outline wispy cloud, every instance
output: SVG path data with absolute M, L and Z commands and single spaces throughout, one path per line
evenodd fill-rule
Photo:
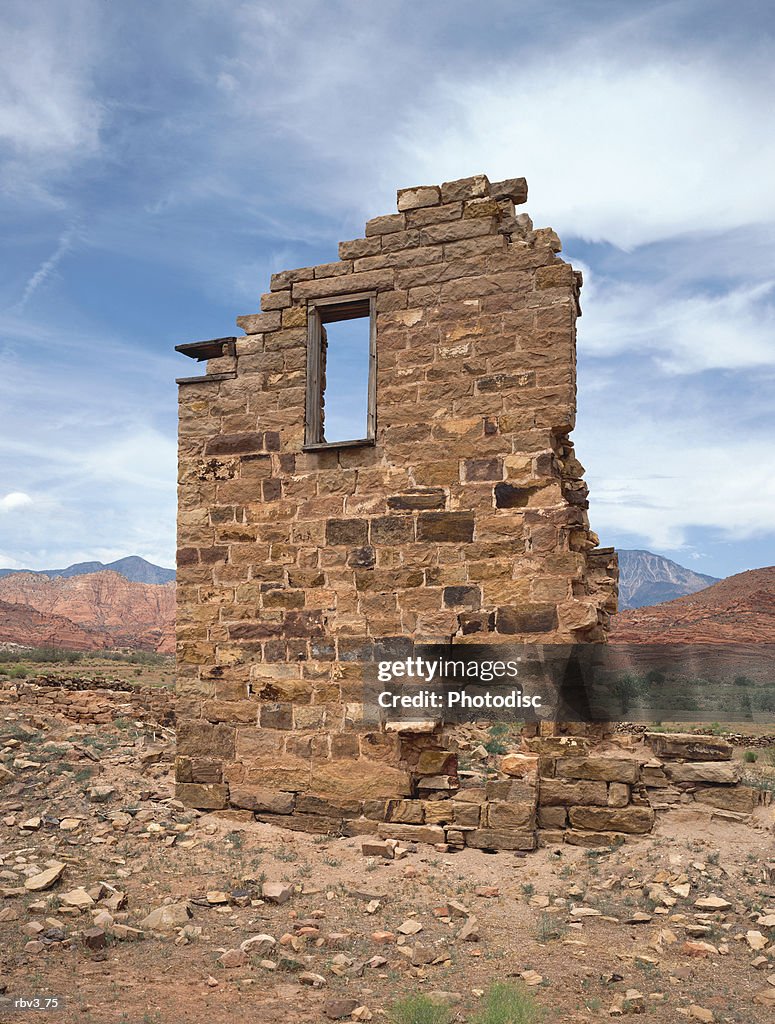
M 715 292 L 702 282 L 695 282 L 693 289 L 675 289 L 671 280 L 658 281 L 624 282 L 608 277 L 600 279 L 586 266 L 583 298 L 584 316 L 579 326 L 579 335 L 586 354 L 599 357 L 618 356 L 624 354 L 650 355 L 667 374 L 696 373 L 713 369 L 749 369 L 775 366 L 775 281 L 751 284 L 720 290 L 717 281 Z
M 44 260 L 34 273 L 30 276 L 26 283 L 20 300 L 13 308 L 15 313 L 22 312 L 36 291 L 56 269 L 58 265 L 72 247 L 75 232 L 74 228 L 67 228 L 60 236 L 57 246 L 51 256 Z
M 62 200 L 50 188 L 52 179 L 98 153 L 105 111 L 96 94 L 94 70 L 99 57 L 102 14 L 101 7 L 90 0 L 72 0 L 66 4 L 28 4 L 12 0 L 3 6 L 0 52 L 0 152 L 3 162 L 2 189 L 18 198 L 61 205 Z

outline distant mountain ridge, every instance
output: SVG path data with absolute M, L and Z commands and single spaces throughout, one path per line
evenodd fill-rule
M 60 577 L 67 578 L 110 570 L 118 573 L 131 582 L 158 585 L 162 585 L 174 581 L 176 577 L 175 570 L 156 565 L 138 556 L 128 556 L 106 564 L 96 561 L 76 563 L 62 569 L 40 570 L 18 569 L 0 569 L 0 578 L 21 573 L 33 573 L 51 578 Z
M 175 650 L 175 583 L 170 582 L 162 586 L 131 581 L 116 572 L 104 571 L 51 578 L 42 573 L 13 573 L 0 580 L 0 641 L 31 646 L 50 646 L 67 649 L 92 650 L 111 648 L 129 648 L 171 653 Z
M 698 592 L 719 582 L 718 578 L 695 572 L 669 559 L 645 550 L 617 549 L 620 575 L 619 584 L 619 611 L 660 604 Z
M 614 616 L 610 640 L 615 643 L 685 644 L 775 644 L 775 567 L 765 567 L 737 574 L 722 580 L 709 587 L 666 603 L 629 610 Z

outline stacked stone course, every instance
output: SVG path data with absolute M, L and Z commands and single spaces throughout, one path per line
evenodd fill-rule
M 340 243 L 338 262 L 275 273 L 259 312 L 237 318 L 245 336 L 182 347 L 207 363 L 207 375 L 180 382 L 178 608 L 178 793 L 186 803 L 203 808 L 238 807 L 291 827 L 512 848 L 532 848 L 542 816 L 534 782 L 495 781 L 481 797 L 460 786 L 455 761 L 440 735 L 370 727 L 362 723 L 361 686 L 365 661 L 409 655 L 415 643 L 568 642 L 603 641 L 616 600 L 616 557 L 589 529 L 583 469 L 568 438 L 575 419 L 575 332 L 581 275 L 558 256 L 559 238 L 514 211 L 528 196 L 524 178 L 492 183 L 482 176 L 398 191 L 398 212 L 367 221 L 364 237 Z M 308 304 L 354 294 L 375 296 L 377 367 L 375 443 L 304 450 Z

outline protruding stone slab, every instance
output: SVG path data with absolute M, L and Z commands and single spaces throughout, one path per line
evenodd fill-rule
M 733 785 L 740 781 L 742 770 L 740 765 L 734 762 L 701 761 L 703 762 L 667 762 L 664 767 L 665 774 L 673 782 L 702 782 L 726 785 Z
M 657 756 L 663 759 L 670 758 L 680 758 L 692 761 L 718 761 L 731 760 L 733 753 L 733 745 L 721 737 L 699 736 L 692 734 L 672 733 L 646 733 L 646 739 Z
M 577 829 L 586 829 L 599 832 L 612 831 L 635 834 L 649 832 L 653 827 L 655 816 L 653 809 L 649 807 L 631 805 L 625 808 L 613 808 L 590 806 L 586 807 L 578 806 L 569 808 L 569 817 L 571 825 Z
M 555 777 L 579 780 L 597 780 L 602 781 L 635 784 L 639 778 L 639 763 L 633 759 L 598 756 L 596 757 L 563 757 L 557 758 L 555 768 Z
M 567 806 L 590 805 L 606 806 L 608 799 L 608 789 L 606 783 L 602 781 L 566 781 L 558 779 L 541 779 L 539 786 L 539 806 L 554 806 L 563 805 Z
M 513 850 L 523 850 L 527 851 L 536 849 L 536 832 L 505 828 L 481 828 L 466 833 L 466 845 L 478 849 Z
M 755 806 L 755 791 L 749 787 L 741 785 L 737 786 L 724 786 L 701 788 L 695 790 L 694 797 L 697 802 L 720 809 L 745 814 L 751 814 Z

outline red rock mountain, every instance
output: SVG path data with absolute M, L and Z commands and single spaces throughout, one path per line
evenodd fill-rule
M 624 611 L 614 617 L 610 640 L 615 643 L 714 644 L 752 644 L 775 643 L 775 567 L 768 567 L 737 574 L 695 593 L 661 604 Z
M 94 650 L 103 649 L 109 646 L 108 638 L 100 632 L 83 627 L 62 616 L 44 614 L 26 605 L 12 603 L 0 600 L 0 642 L 13 643 L 37 647 L 57 647 L 69 650 Z
M 117 572 L 103 571 L 84 575 L 51 578 L 31 573 L 20 573 L 0 578 L 0 641 L 86 650 L 123 647 L 151 650 L 167 653 L 174 651 L 175 584 L 156 585 L 131 582 Z

